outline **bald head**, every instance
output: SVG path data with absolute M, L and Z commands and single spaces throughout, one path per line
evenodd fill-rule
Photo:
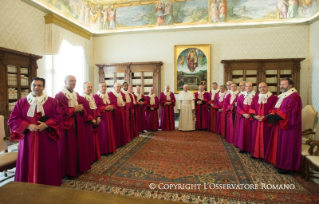
M 231 84 L 233 84 L 233 82 L 232 81 L 228 81 L 226 84 L 228 90 L 232 89 L 231 88 Z
M 69 90 L 73 91 L 74 87 L 75 89 L 76 83 L 76 78 L 72 75 L 69 75 L 65 76 L 64 80 L 65 84 L 65 88 Z
M 170 86 L 168 85 L 165 86 L 165 91 L 168 92 L 169 92 L 170 88 Z
M 105 82 L 101 82 L 101 84 L 100 82 L 98 87 L 100 92 L 104 94 L 106 93 L 107 87 L 106 83 Z
M 83 92 L 89 95 L 92 93 L 92 88 L 93 88 L 91 83 L 89 82 L 85 82 L 83 85 Z
M 251 91 L 252 93 L 253 87 L 253 86 L 251 82 L 246 82 L 245 85 L 245 90 L 250 93 Z
M 139 95 L 140 93 L 140 86 L 136 86 L 136 91 Z
M 241 92 L 244 92 L 245 90 L 245 83 L 247 82 L 243 81 L 239 83 L 239 88 Z
M 114 86 L 114 90 L 118 93 L 119 93 L 121 88 L 121 84 L 119 83 L 115 83 Z
M 201 93 L 202 91 L 203 93 L 204 89 L 203 85 L 199 85 L 198 89 Z
M 268 90 L 268 86 L 265 82 L 261 82 L 258 86 L 259 92 L 262 94 L 266 94 L 267 93 L 269 89 Z
M 154 90 L 152 86 L 149 90 L 149 93 L 152 94 L 154 93 Z

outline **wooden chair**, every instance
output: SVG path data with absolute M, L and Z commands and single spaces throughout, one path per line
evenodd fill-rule
M 310 139 L 314 139 L 311 137 L 315 134 L 313 134 L 316 120 L 317 118 L 318 112 L 314 110 L 313 106 L 311 105 L 306 105 L 302 110 L 302 144 L 306 144 L 306 141 Z
M 302 157 L 301 164 L 301 174 L 302 178 L 305 178 L 305 157 L 310 155 L 308 151 L 310 147 L 310 143 L 308 142 L 312 141 L 313 138 L 311 136 L 315 134 L 314 132 L 314 128 L 316 120 L 318 114 L 311 105 L 306 105 L 302 110 L 302 138 L 301 157 Z
M 7 144 L 6 143 L 4 139 L 5 138 L 4 123 L 4 118 L 1 114 L 0 119 L 0 152 L 5 151 L 4 153 L 0 154 L 0 172 L 4 172 L 4 175 L 6 178 L 0 181 L 1 182 L 13 177 L 14 175 L 8 177 L 7 174 L 7 170 L 11 169 L 15 167 L 16 167 L 16 162 L 18 153 L 16 152 L 8 152 Z
M 306 181 L 308 181 L 310 177 L 317 178 L 319 179 L 319 177 L 314 175 L 319 173 L 310 172 L 310 167 L 314 170 L 318 172 L 319 172 L 319 141 L 312 141 L 310 144 L 311 146 L 309 150 L 309 152 L 311 156 L 307 156 L 305 157 L 306 173 Z M 316 132 L 315 138 L 318 140 L 319 140 L 319 128 Z

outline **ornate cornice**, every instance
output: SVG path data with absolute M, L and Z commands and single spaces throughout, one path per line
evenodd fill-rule
M 70 21 L 63 18 L 55 14 L 47 14 L 45 17 L 45 22 L 46 24 L 50 24 L 52 23 L 64 28 L 85 38 L 89 40 L 92 35 L 91 32 L 88 31 L 70 22 Z

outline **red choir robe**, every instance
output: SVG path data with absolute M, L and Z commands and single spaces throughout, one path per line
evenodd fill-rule
M 151 96 L 146 96 L 146 99 L 147 105 L 145 113 L 146 125 L 146 130 L 149 131 L 157 131 L 159 128 L 158 111 L 159 106 L 159 102 L 158 97 L 154 94 L 150 97 Z M 151 104 L 151 97 L 154 98 L 154 104 Z M 151 108 L 154 108 L 154 110 L 149 109 Z
M 218 90 L 212 90 L 209 95 L 208 98 L 209 99 L 208 103 L 207 108 L 209 112 L 207 114 L 208 131 L 215 132 L 216 132 L 216 121 L 217 111 L 214 107 L 216 96 L 219 92 Z
M 207 108 L 209 98 L 208 100 L 208 98 L 209 94 L 206 92 L 202 92 L 202 94 L 201 94 L 198 92 L 197 92 L 193 95 L 195 96 L 195 100 L 196 118 L 196 129 L 202 130 L 208 128 L 207 113 L 208 113 Z M 203 103 L 201 104 L 197 104 L 198 101 L 200 101 Z
M 84 106 L 83 111 L 79 112 L 75 112 L 75 108 L 76 104 L 72 101 L 73 96 L 77 98 L 73 99 L 79 104 L 83 104 L 85 100 L 83 97 L 79 96 L 76 92 L 72 93 L 65 89 L 56 94 L 55 98 L 58 102 L 61 112 L 63 120 L 63 132 L 61 140 L 59 142 L 60 157 L 62 177 L 67 176 L 65 175 L 74 177 L 83 172 L 92 169 L 90 165 L 91 161 L 89 157 L 89 152 L 87 142 L 87 138 L 85 134 L 86 133 L 84 125 L 86 121 L 84 120 L 89 118 Z
M 176 103 L 176 100 L 173 92 L 165 93 L 167 92 L 162 92 L 160 95 L 160 99 L 159 99 L 161 107 L 161 127 L 162 131 L 168 131 L 175 130 L 174 108 L 174 107 Z M 171 102 L 171 104 L 169 105 L 163 105 L 167 102 Z
M 136 124 L 137 128 L 136 128 L 138 132 L 144 132 L 142 131 L 146 130 L 145 112 L 145 111 L 147 103 L 144 95 L 142 94 L 135 93 L 136 101 L 139 102 L 144 102 L 144 104 L 142 105 L 137 104 L 135 107 L 135 116 Z
M 84 103 L 86 109 L 88 113 L 88 118 L 86 123 L 85 124 L 85 128 L 88 141 L 89 155 L 92 162 L 91 163 L 101 159 L 101 154 L 99 145 L 98 134 L 98 130 L 97 125 L 93 125 L 92 120 L 97 120 L 98 117 L 100 117 L 100 114 L 95 103 L 94 99 L 92 95 L 88 95 L 84 93 L 82 95 L 86 100 Z
M 114 90 L 108 93 L 110 101 L 110 104 L 115 108 L 112 112 L 112 116 L 114 127 L 114 133 L 117 147 L 122 146 L 126 144 L 131 141 L 130 135 L 130 131 L 129 126 L 126 119 L 125 110 L 125 106 L 118 106 L 117 102 L 124 103 L 123 97 L 124 99 L 125 95 L 122 93 L 116 93 Z
M 277 97 L 270 92 L 269 92 L 265 94 L 258 94 L 258 98 L 256 95 L 252 101 L 249 112 L 254 120 L 252 121 L 251 126 L 252 141 L 256 141 L 254 143 L 254 147 L 252 151 L 252 156 L 256 158 L 264 158 L 265 153 L 267 148 L 268 148 L 270 135 L 272 127 L 268 122 L 266 118 L 263 119 L 263 121 L 259 121 L 253 118 L 254 115 L 265 116 L 272 110 L 276 103 L 277 99 Z
M 247 119 L 242 116 L 244 114 L 249 114 L 250 105 L 254 97 L 256 97 L 256 93 L 253 91 L 249 94 L 246 93 L 248 92 L 244 92 L 239 98 L 238 96 L 237 105 L 237 114 L 239 118 L 234 142 L 234 146 L 238 147 L 241 151 L 247 152 L 251 152 L 253 148 L 254 144 L 252 141 L 251 128 L 251 122 L 252 118 L 251 117 Z
M 227 123 L 226 118 L 226 112 L 225 103 L 223 103 L 223 108 L 222 106 L 223 112 L 222 111 L 223 116 L 222 118 L 223 118 L 221 122 L 221 136 L 225 138 L 226 136 L 226 121 Z M 229 90 L 227 91 L 225 92 L 227 93 L 225 93 L 223 101 L 225 101 L 225 99 L 229 93 L 231 91 Z
M 236 111 L 235 118 L 234 127 L 233 142 L 234 143 L 236 139 L 238 126 L 239 122 L 241 116 L 237 114 L 237 104 L 238 98 L 246 91 L 243 91 L 236 95 Z
M 99 145 L 101 154 L 107 154 L 116 152 L 116 142 L 115 137 L 114 126 L 112 116 L 112 111 L 108 110 L 105 110 L 105 106 L 106 107 L 111 104 L 109 97 L 107 93 L 104 94 L 99 91 L 97 93 L 93 95 L 93 97 L 97 106 L 97 109 L 99 113 L 101 121 L 99 125 L 98 126 L 98 132 L 97 130 L 98 135 Z M 114 110 L 116 107 L 114 104 L 112 106 Z
M 234 143 L 234 128 L 236 113 L 236 105 L 235 107 L 237 97 L 236 97 L 239 92 L 237 91 L 234 92 L 230 91 L 230 95 L 229 93 L 224 100 L 224 105 L 226 113 L 225 115 L 226 117 L 226 132 L 225 134 L 226 138 L 225 138 L 228 143 Z
M 136 135 L 136 128 L 134 111 L 135 107 L 135 103 L 136 103 L 134 98 L 133 95 L 126 91 L 122 90 L 123 95 L 124 95 L 123 99 L 126 103 L 125 107 L 126 121 L 126 122 L 129 126 L 129 132 L 131 140 L 132 140 L 139 135 Z
M 223 125 L 222 125 L 225 120 L 225 114 L 223 112 L 219 112 L 218 109 L 223 109 L 224 99 L 224 95 L 225 97 L 226 92 L 222 93 L 223 92 L 218 92 L 220 93 L 216 94 L 214 102 L 214 108 L 216 111 L 216 133 L 218 134 L 222 134 L 222 131 Z
M 302 104 L 301 99 L 296 89 L 293 88 L 288 91 L 278 96 L 278 100 L 275 106 L 270 113 L 276 114 L 282 118 L 273 125 L 269 141 L 269 145 L 265 156 L 265 160 L 273 164 L 277 167 L 281 169 L 295 171 L 300 171 L 301 163 L 301 143 L 302 139 L 301 120 L 301 116 Z
M 34 106 L 36 103 L 35 97 L 30 97 L 30 93 L 28 96 L 19 100 L 12 111 L 8 120 L 8 124 L 10 128 L 11 136 L 11 140 L 15 140 L 19 141 L 17 163 L 16 161 L 15 181 L 34 183 L 58 186 L 62 184 L 62 180 L 59 156 L 58 142 L 62 135 L 62 117 L 56 101 L 52 98 L 45 95 L 40 96 L 44 99 L 42 103 L 43 113 L 37 111 L 37 107 Z M 38 125 L 38 121 L 42 116 L 47 117 L 46 124 L 48 128 L 42 131 L 32 132 L 26 129 L 30 124 L 34 124 Z M 30 104 L 35 107 L 34 112 L 29 112 Z

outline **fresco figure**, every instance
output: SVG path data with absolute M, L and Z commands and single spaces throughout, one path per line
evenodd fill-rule
M 289 18 L 293 18 L 297 17 L 298 11 L 298 4 L 297 0 L 289 0 L 288 4 L 289 6 L 288 5 L 288 10 L 287 17 Z
M 103 9 L 101 13 L 102 13 L 102 21 L 101 19 L 102 23 L 101 29 L 103 30 L 107 30 L 109 28 L 108 21 L 108 9 L 106 8 L 104 9 Z
M 91 9 L 88 3 L 85 4 L 85 8 L 84 12 L 85 10 L 84 17 L 84 24 L 85 26 L 89 26 L 89 17 L 90 9 Z
M 167 25 L 172 25 L 173 23 L 173 3 L 171 2 L 166 2 L 165 5 L 164 21 L 164 24 Z
M 225 6 L 224 0 L 220 0 L 222 1 L 219 3 L 219 16 L 220 22 L 225 22 L 226 8 L 226 4 Z
M 162 6 L 162 2 L 159 2 L 157 5 L 156 11 L 157 23 L 159 25 L 164 25 L 164 14 Z
M 211 7 L 211 18 L 213 23 L 216 23 L 220 21 L 219 17 L 219 13 L 218 6 L 216 2 L 216 0 L 212 0 Z
M 109 27 L 111 29 L 115 29 L 115 12 L 113 8 L 110 8 L 109 11 L 109 24 L 110 22 Z
M 284 0 L 277 0 L 277 9 L 279 12 L 281 20 L 282 19 L 288 18 L 287 17 L 287 9 L 288 3 Z

